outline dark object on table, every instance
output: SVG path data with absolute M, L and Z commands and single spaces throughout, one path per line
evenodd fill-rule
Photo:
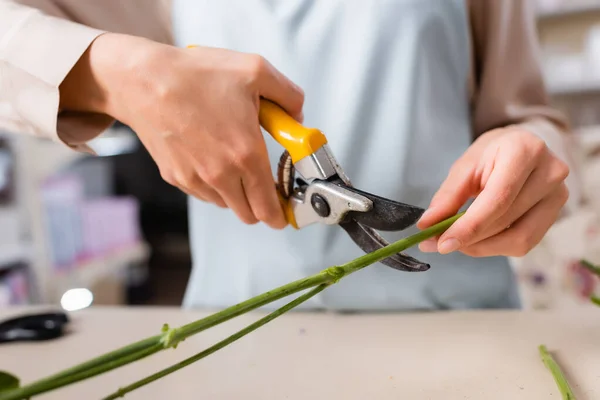
M 15 184 L 14 175 L 15 161 L 13 151 L 11 148 L 7 139 L 0 137 L 0 205 L 5 205 L 11 203 L 14 199 Z
M 50 312 L 46 313 L 30 314 L 16 317 L 0 322 L 0 343 L 4 343 L 22 341 L 38 341 L 54 339 L 63 335 L 65 326 L 69 321 L 67 314 L 63 312 Z

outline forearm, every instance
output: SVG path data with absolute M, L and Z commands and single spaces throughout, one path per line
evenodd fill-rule
M 121 97 L 122 92 L 133 86 L 144 86 L 148 87 L 151 83 L 146 73 L 147 67 L 150 63 L 146 62 L 156 51 L 157 47 L 164 48 L 165 46 L 156 44 L 148 40 L 132 36 L 112 33 L 106 33 L 101 35 L 92 42 L 71 70 L 59 87 L 60 93 L 60 112 L 82 112 L 104 114 L 114 118 L 119 118 L 123 117 Z
M 132 35 L 149 38 L 137 40 L 148 44 L 150 39 L 160 43 L 171 43 L 165 2 L 133 0 L 126 2 L 114 0 L 103 0 L 101 9 L 85 1 L 78 2 L 55 0 L 0 0 L 0 129 L 19 134 L 26 134 L 56 140 L 78 150 L 90 151 L 85 143 L 101 133 L 113 122 L 115 115 L 108 110 L 107 85 L 112 84 L 110 72 L 116 72 L 117 65 L 132 60 L 133 48 L 115 38 L 135 38 Z M 139 5 L 147 5 L 142 10 Z
M 499 127 L 517 126 L 542 138 L 553 152 L 570 167 L 571 172 L 566 182 L 571 194 L 568 207 L 577 206 L 580 197 L 575 165 L 572 159 L 570 149 L 571 131 L 566 117 L 551 106 L 544 83 L 539 58 L 539 49 L 534 22 L 533 10 L 528 2 L 521 0 L 502 2 L 470 0 L 470 4 L 473 45 L 473 91 L 472 114 L 474 137 Z

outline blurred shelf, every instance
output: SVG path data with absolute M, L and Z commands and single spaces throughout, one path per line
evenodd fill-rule
M 58 303 L 63 293 L 70 289 L 77 288 L 86 288 L 91 289 L 104 279 L 126 271 L 128 267 L 135 263 L 144 263 L 148 258 L 151 250 L 147 244 L 142 242 L 132 246 L 118 250 L 101 258 L 84 262 L 67 271 L 61 271 L 54 274 L 51 279 L 52 290 L 50 292 L 50 302 Z
M 50 176 L 71 164 L 85 157 L 89 157 L 90 155 L 86 153 L 82 153 L 71 149 L 66 146 L 52 141 L 40 139 L 34 142 L 35 149 L 34 154 L 38 155 L 35 159 L 35 169 L 40 172 L 40 178 L 43 179 Z
M 30 257 L 31 250 L 30 246 L 23 244 L 13 244 L 9 245 L 0 245 L 0 271 L 10 268 L 15 264 L 28 261 Z
M 106 275 L 121 271 L 133 263 L 145 261 L 149 255 L 149 246 L 145 243 L 139 243 L 134 245 L 115 251 L 97 259 L 85 261 L 71 269 L 63 272 L 61 271 L 56 273 L 53 278 L 57 281 L 63 281 L 76 280 L 81 284 L 94 281 Z
M 552 19 L 554 20 L 564 18 L 568 18 L 582 15 L 592 13 L 600 13 L 600 2 L 587 3 L 577 4 L 570 6 L 563 6 L 553 10 L 543 10 L 538 12 L 537 15 L 538 20 L 543 21 Z
M 77 161 L 87 157 L 94 157 L 90 154 L 70 149 L 68 146 L 48 140 L 38 139 L 33 142 L 35 159 L 35 169 L 41 172 L 42 179 L 62 170 Z M 110 128 L 94 139 L 88 142 L 88 146 L 100 157 L 107 157 L 124 154 L 128 154 L 136 151 L 139 145 L 137 137 L 128 129 L 124 127 Z M 30 150 L 27 154 L 33 154 Z

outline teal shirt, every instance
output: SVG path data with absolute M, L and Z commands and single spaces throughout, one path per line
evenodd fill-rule
M 306 96 L 304 111 L 305 125 L 320 128 L 327 136 L 332 150 L 354 184 L 361 189 L 393 199 L 426 207 L 453 164 L 470 145 L 471 131 L 467 85 L 470 65 L 468 18 L 464 0 L 325 0 L 174 0 L 175 37 L 179 46 L 198 44 L 260 54 L 304 89 Z M 193 268 L 184 302 L 185 307 L 224 307 L 316 272 L 328 266 L 344 263 L 363 254 L 341 228 L 315 225 L 298 231 L 290 228 L 278 232 L 263 225 L 246 226 L 230 211 L 191 199 L 189 203 Z M 516 282 L 507 259 L 503 257 L 471 258 L 459 253 L 447 255 L 426 254 L 412 248 L 408 253 L 433 265 L 429 271 L 420 273 L 400 272 L 379 264 L 353 274 L 305 304 L 303 308 L 365 311 L 483 308 L 513 308 L 519 306 Z M 283 149 L 265 134 L 273 170 Z M 383 236 L 391 241 L 404 237 L 416 229 Z M 282 300 L 267 307 L 281 306 Z

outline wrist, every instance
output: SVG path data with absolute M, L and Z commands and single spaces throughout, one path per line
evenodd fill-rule
M 156 44 L 146 39 L 121 34 L 105 33 L 96 38 L 81 57 L 60 85 L 60 109 L 65 110 L 105 114 L 120 120 L 124 117 L 124 107 L 125 93 L 143 85 L 139 80 L 144 79 L 143 66 Z

